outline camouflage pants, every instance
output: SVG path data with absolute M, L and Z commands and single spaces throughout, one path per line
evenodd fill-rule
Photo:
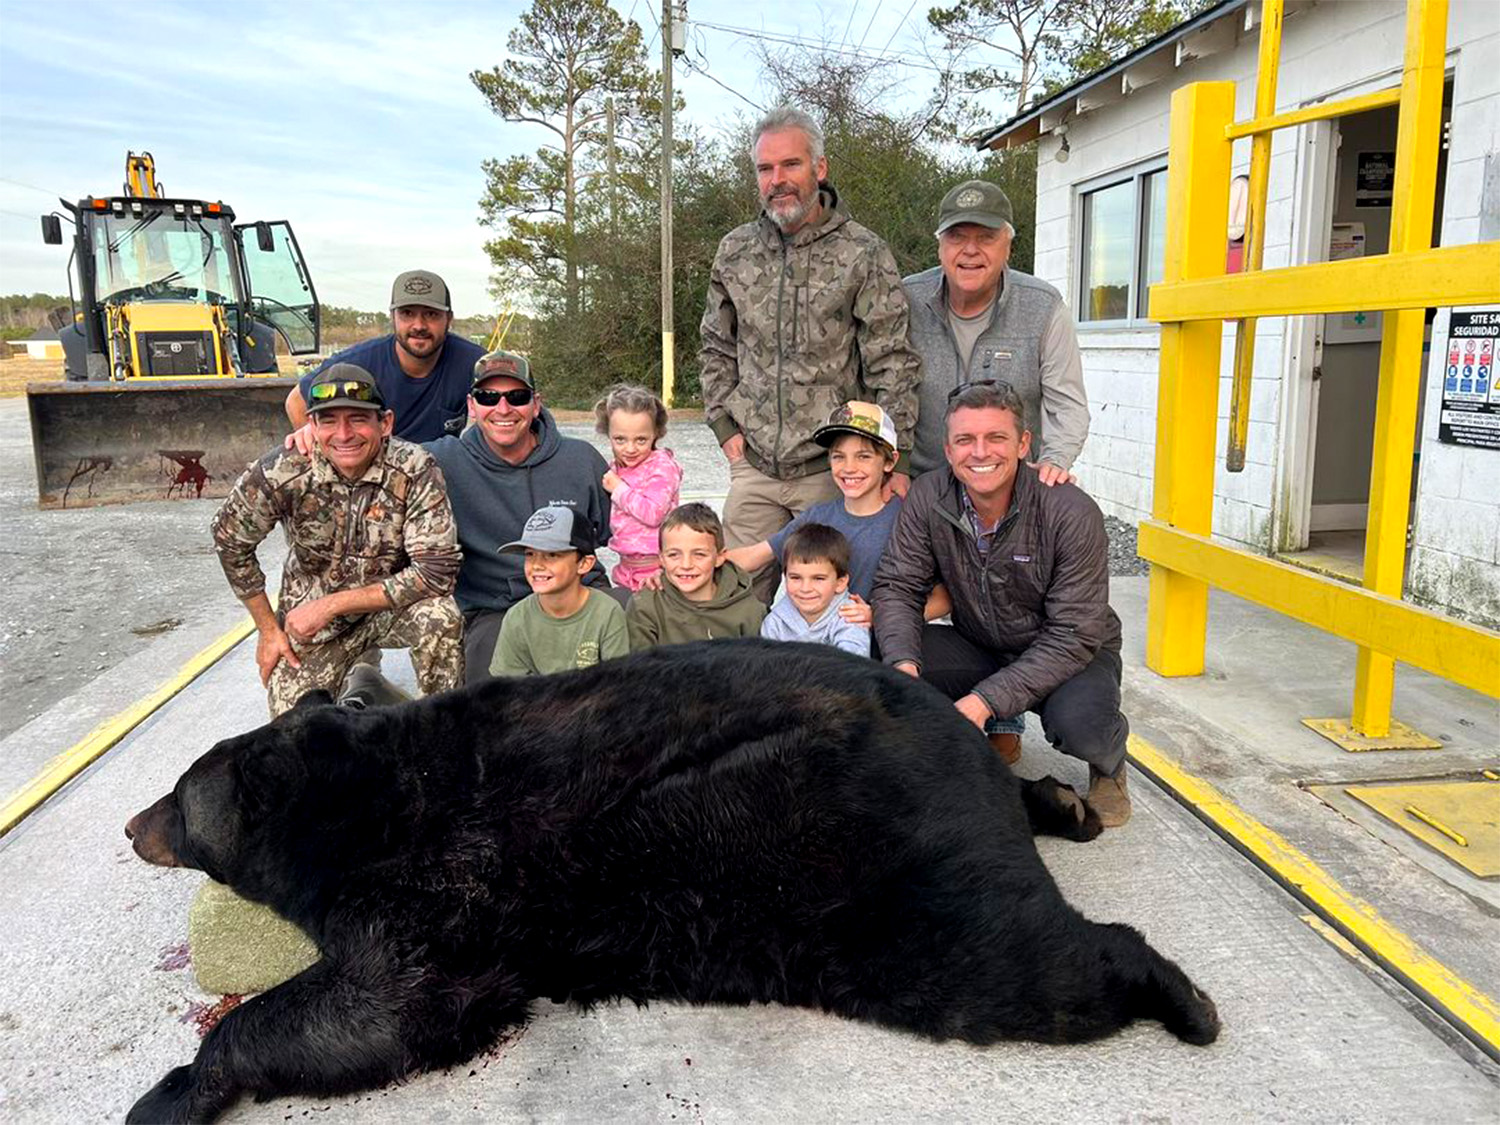
M 332 640 L 320 643 L 292 643 L 302 665 L 294 669 L 283 659 L 273 671 L 268 684 L 269 709 L 273 718 L 291 709 L 304 694 L 321 688 L 336 696 L 350 668 L 368 648 L 410 648 L 420 690 L 426 695 L 460 686 L 464 682 L 463 623 L 461 614 L 453 597 L 426 598 L 400 610 L 384 610 L 367 615 L 354 629 Z

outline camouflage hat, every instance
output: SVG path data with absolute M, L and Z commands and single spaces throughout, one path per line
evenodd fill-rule
M 471 386 L 477 386 L 488 378 L 503 376 L 513 378 L 534 389 L 535 385 L 530 372 L 529 362 L 525 357 L 503 350 L 497 350 L 486 353 L 477 360 L 474 366 Z
M 369 371 L 353 363 L 339 362 L 327 366 L 317 372 L 309 385 L 307 395 L 309 414 L 336 407 L 347 407 L 383 411 L 386 405 L 378 383 Z
M 449 290 L 442 278 L 430 271 L 417 269 L 404 272 L 398 275 L 393 284 L 390 305 L 392 309 L 408 306 L 423 306 L 444 311 L 451 311 Z
M 597 534 L 591 520 L 584 514 L 562 505 L 550 505 L 539 509 L 529 517 L 519 538 L 500 547 L 499 552 L 521 552 L 527 549 L 552 552 L 575 550 L 581 555 L 594 555 L 597 549 Z
M 959 183 L 945 195 L 939 207 L 936 235 L 956 225 L 970 223 L 991 228 L 999 228 L 1009 224 L 1013 226 L 1013 212 L 1011 203 L 1006 194 L 999 186 L 982 180 L 974 179 Z
M 897 448 L 897 438 L 894 425 L 884 410 L 878 404 L 856 401 L 850 401 L 835 409 L 831 414 L 828 422 L 813 432 L 813 441 L 825 448 L 830 447 L 840 435 L 850 433 L 874 439 L 889 447 L 893 453 Z

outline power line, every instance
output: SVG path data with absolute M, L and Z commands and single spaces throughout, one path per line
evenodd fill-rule
M 707 70 L 707 68 L 684 57 L 684 64 L 693 72 L 701 75 L 760 112 L 765 112 L 765 107 L 759 104 L 740 92 L 729 86 Z
M 875 21 L 883 7 L 884 0 L 877 0 L 876 6 L 856 47 L 856 50 L 862 50 Z
M 899 33 L 905 27 L 910 16 L 916 5 L 917 0 L 912 1 L 902 18 L 881 50 L 881 55 L 885 55 L 889 51 L 892 44 Z
M 898 62 L 904 65 L 941 74 L 948 72 L 927 60 L 919 60 L 915 57 L 899 52 L 879 56 L 843 47 L 835 48 L 826 43 L 813 41 L 795 36 L 782 35 L 729 25 L 725 25 L 698 20 L 693 22 L 696 26 L 757 39 L 789 45 L 807 47 L 834 55 L 854 57 L 873 62 Z

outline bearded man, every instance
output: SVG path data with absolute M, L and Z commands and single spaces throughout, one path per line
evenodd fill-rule
M 828 171 L 821 129 L 806 112 L 781 106 L 759 120 L 751 142 L 763 214 L 725 235 L 714 259 L 701 331 L 701 382 L 707 420 L 729 461 L 731 482 L 723 517 L 728 548 L 766 541 L 804 509 L 838 495 L 828 470 L 828 452 L 813 439 L 834 409 L 849 401 L 878 402 L 895 425 L 899 458 L 890 489 L 903 496 L 908 485 L 921 365 L 908 343 L 908 305 L 894 260 L 884 241 L 841 211 Z M 780 574 L 774 562 L 756 574 L 755 592 L 769 604 Z

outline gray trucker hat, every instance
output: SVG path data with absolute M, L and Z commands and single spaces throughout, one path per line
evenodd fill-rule
M 1006 194 L 999 186 L 982 180 L 974 179 L 959 183 L 945 195 L 939 207 L 936 235 L 958 224 L 970 223 L 992 228 L 999 228 L 1008 224 L 1013 225 L 1013 211 L 1011 203 Z
M 390 306 L 393 309 L 405 306 L 423 306 L 451 312 L 449 290 L 442 278 L 430 271 L 417 269 L 400 273 L 393 283 Z
M 551 505 L 539 509 L 528 518 L 519 539 L 501 546 L 500 552 L 522 552 L 527 549 L 552 552 L 574 550 L 583 555 L 594 555 L 597 549 L 597 534 L 591 520 L 585 515 L 563 505 Z

